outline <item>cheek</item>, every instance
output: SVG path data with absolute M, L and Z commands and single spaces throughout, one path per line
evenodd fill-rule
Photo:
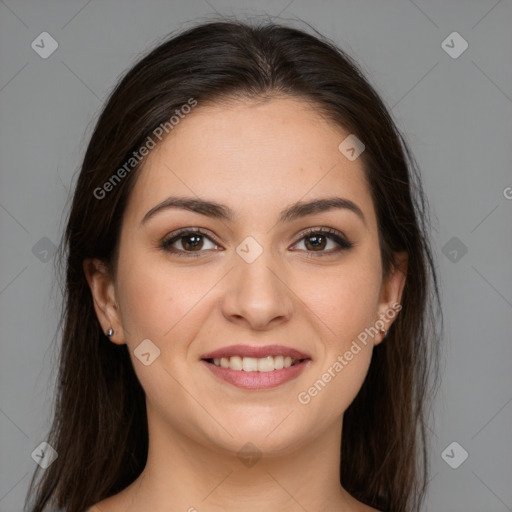
M 377 320 L 377 309 L 380 293 L 381 279 L 379 262 L 375 262 L 373 258 L 363 261 L 359 259 L 329 272 L 324 269 L 318 272 L 302 276 L 300 297 L 321 322 L 326 331 L 328 338 L 340 349 L 347 345 L 363 331 Z
M 205 305 L 209 303 L 207 292 L 215 286 L 219 279 L 218 274 L 201 272 L 193 268 L 173 266 L 160 255 L 156 257 L 141 250 L 130 253 L 125 251 L 122 262 L 120 259 L 118 270 L 119 295 L 123 326 L 126 332 L 126 340 L 132 350 L 144 339 L 149 338 L 158 346 L 164 359 L 171 363 L 170 356 L 174 359 L 185 355 L 187 346 L 194 338 L 202 323 L 198 317 L 204 313 Z
M 189 303 L 190 293 L 184 293 L 182 280 L 176 275 L 156 264 L 141 251 L 129 251 L 125 249 L 119 261 L 117 278 L 119 301 L 123 325 L 126 332 L 127 343 L 133 348 L 141 340 L 147 338 L 153 340 L 161 349 L 161 339 L 186 312 L 191 307 Z
M 373 338 L 364 331 L 375 323 L 376 308 L 380 287 L 379 275 L 374 270 L 372 274 L 363 268 L 359 271 L 347 269 L 321 281 L 315 280 L 321 291 L 310 299 L 308 306 L 319 319 L 316 326 L 321 331 L 323 339 L 323 352 L 320 356 L 320 364 L 309 380 L 307 388 L 302 389 L 296 400 L 308 415 L 319 419 L 314 428 L 320 431 L 345 412 L 359 392 L 366 377 L 372 356 Z
M 187 356 L 187 349 L 202 324 L 197 318 L 205 293 L 215 282 L 208 283 L 208 275 L 199 279 L 197 273 L 173 268 L 168 264 L 155 261 L 147 252 L 125 251 L 119 262 L 117 274 L 119 302 L 123 327 L 133 366 L 138 378 L 148 397 L 156 407 L 161 409 L 170 400 L 179 401 L 183 399 L 181 388 L 173 377 L 183 371 L 183 364 Z M 157 357 L 148 365 L 141 364 L 136 355 L 136 348 L 147 338 L 158 348 L 159 352 L 150 344 L 151 358 L 158 353 Z

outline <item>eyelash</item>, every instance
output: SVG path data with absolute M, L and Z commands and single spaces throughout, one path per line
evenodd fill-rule
M 311 228 L 301 234 L 301 238 L 293 245 L 296 245 L 305 238 L 314 234 L 329 235 L 326 237 L 337 243 L 339 247 L 335 250 L 325 251 L 306 251 L 308 257 L 326 257 L 331 256 L 343 251 L 350 250 L 354 245 L 340 232 L 331 228 Z M 171 247 L 173 243 L 184 237 L 191 234 L 199 234 L 204 236 L 217 245 L 220 245 L 205 232 L 200 228 L 185 228 L 172 234 L 160 242 L 160 248 L 165 251 L 176 255 L 180 257 L 199 257 L 203 250 L 195 251 L 185 251 Z

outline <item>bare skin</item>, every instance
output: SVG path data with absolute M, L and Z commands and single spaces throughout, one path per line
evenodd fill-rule
M 376 215 L 360 158 L 350 162 L 337 148 L 348 133 L 323 119 L 302 100 L 278 97 L 269 102 L 239 101 L 228 106 L 198 106 L 148 156 L 124 213 L 116 273 L 111 276 L 99 261 L 87 260 L 84 266 L 102 329 L 114 328 L 113 344 L 128 344 L 134 368 L 146 393 L 149 433 L 148 461 L 142 474 L 125 490 L 96 504 L 88 512 L 232 511 L 257 512 L 325 511 L 360 512 L 376 511 L 348 495 L 339 482 L 340 448 L 343 414 L 356 396 L 366 376 L 374 346 L 384 340 L 381 333 L 374 336 L 339 370 L 317 394 L 306 392 L 351 347 L 359 334 L 382 318 L 387 331 L 393 320 L 384 315 L 401 300 L 406 266 L 405 254 L 396 254 L 400 269 L 384 278 L 381 266 Z M 265 391 L 241 389 L 216 377 L 201 360 L 201 355 L 235 343 L 256 346 L 279 344 L 309 353 L 311 360 L 299 377 Z M 142 222 L 147 212 L 171 195 L 214 201 L 231 208 L 237 217 L 230 222 L 183 209 L 165 208 Z M 363 217 L 346 208 L 337 208 L 278 223 L 279 212 L 293 203 L 333 197 L 348 199 L 358 206 Z M 184 256 L 164 250 L 159 244 L 182 228 L 203 228 L 202 246 L 194 251 L 184 234 L 171 245 Z M 327 236 L 322 247 L 315 246 L 309 228 L 330 228 L 341 233 L 354 246 L 336 251 L 340 244 Z M 147 367 L 133 353 L 145 338 L 159 348 L 161 354 Z M 235 250 L 249 236 L 263 249 L 259 257 L 249 264 Z M 261 458 L 248 467 L 237 454 L 248 442 L 256 447 Z M 300 392 L 310 397 L 307 403 L 298 399 Z

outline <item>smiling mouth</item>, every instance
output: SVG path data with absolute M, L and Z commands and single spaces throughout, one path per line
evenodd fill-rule
M 270 372 L 276 370 L 280 370 L 284 368 L 289 368 L 309 359 L 308 358 L 300 359 L 295 359 L 289 356 L 284 356 L 280 355 L 274 356 L 268 356 L 261 358 L 234 356 L 228 357 L 202 359 L 205 361 L 216 366 L 237 371 L 254 372 Z

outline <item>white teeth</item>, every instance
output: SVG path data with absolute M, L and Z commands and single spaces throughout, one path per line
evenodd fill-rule
M 253 372 L 258 370 L 258 359 L 256 358 L 248 357 L 244 357 L 242 360 L 242 364 L 243 370 L 247 372 L 252 371 L 254 371 Z
M 269 357 L 257 359 L 257 370 L 261 372 L 269 372 L 274 370 L 275 369 L 275 362 L 273 357 L 271 356 L 267 356 Z M 276 358 L 278 357 L 280 356 L 276 356 Z
M 213 363 L 217 366 L 234 370 L 239 371 L 253 372 L 257 371 L 262 372 L 269 372 L 275 370 L 279 370 L 283 368 L 287 368 L 300 361 L 298 360 L 294 360 L 289 356 L 277 355 L 279 356 L 269 356 L 262 358 L 246 357 L 234 356 L 230 357 L 214 358 Z
M 243 368 L 243 361 L 241 357 L 238 356 L 234 356 L 230 358 L 229 363 L 229 367 L 233 370 L 242 370 Z

